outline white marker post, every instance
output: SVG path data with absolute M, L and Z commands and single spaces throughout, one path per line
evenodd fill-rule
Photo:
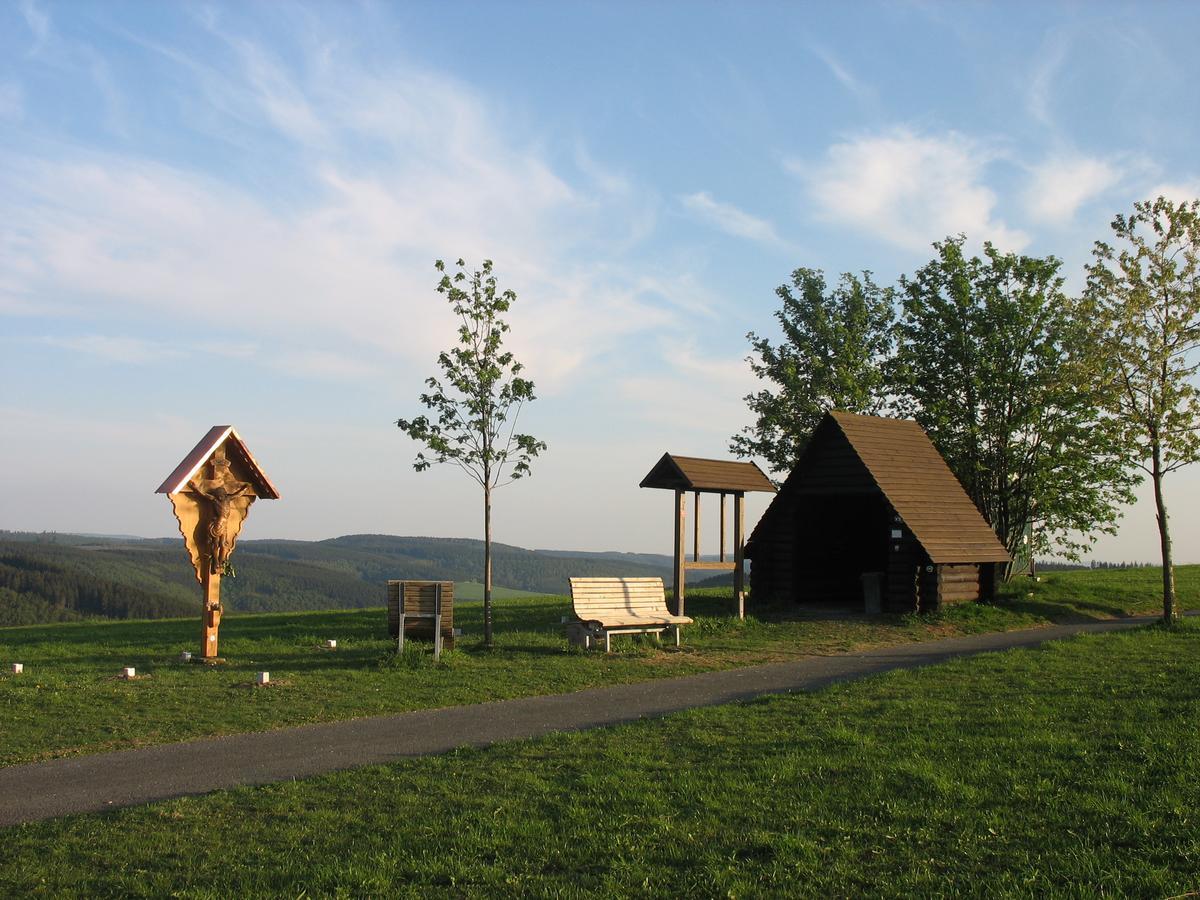
M 256 684 L 262 686 L 270 683 L 270 673 L 266 671 L 257 673 Z
M 17 675 L 23 673 L 23 664 L 15 661 L 12 665 L 12 674 Z

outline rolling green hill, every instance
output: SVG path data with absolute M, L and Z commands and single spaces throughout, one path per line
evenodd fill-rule
M 198 589 L 180 539 L 134 539 L 118 537 L 0 532 L 0 626 L 100 617 L 119 618 L 156 618 L 194 614 L 198 606 Z M 233 560 L 236 576 L 223 581 L 223 599 L 230 610 L 259 612 L 367 607 L 383 603 L 383 582 L 393 578 L 479 582 L 482 570 L 482 542 L 476 540 L 372 535 L 349 535 L 322 541 L 257 540 L 240 542 Z M 670 566 L 655 566 L 605 555 L 571 554 L 565 557 L 496 543 L 493 547 L 493 580 L 506 594 L 564 594 L 569 576 L 588 575 L 658 576 L 670 581 Z

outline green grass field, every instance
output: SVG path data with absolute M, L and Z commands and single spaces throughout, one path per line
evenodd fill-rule
M 686 712 L 656 721 L 501 745 L 299 781 L 7 829 L 0 861 L 0 895 L 11 896 L 612 896 L 1192 896 L 1200 880 L 1200 629 L 1195 621 L 1170 629 L 1155 626 L 883 675 L 814 692 Z
M 789 618 L 768 612 L 741 622 L 728 615 L 729 595 L 719 589 L 692 593 L 689 611 L 698 621 L 685 630 L 684 648 L 657 647 L 648 639 L 620 639 L 612 656 L 568 650 L 559 625 L 570 604 L 564 597 L 512 598 L 496 602 L 497 650 L 479 650 L 480 604 L 464 603 L 456 608 L 456 621 L 467 634 L 436 666 L 425 648 L 413 642 L 399 659 L 386 635 L 383 608 L 348 611 L 228 616 L 221 626 L 221 650 L 229 664 L 212 668 L 178 662 L 180 651 L 195 649 L 199 619 L 140 622 L 92 622 L 0 629 L 0 667 L 19 660 L 27 669 L 20 677 L 0 673 L 0 765 L 214 735 L 588 688 L 959 634 L 1034 626 L 1053 621 L 1104 618 L 1157 609 L 1153 570 L 1062 573 L 1015 585 L 1004 603 L 955 605 L 939 617 Z M 1184 605 L 1194 605 L 1200 592 L 1200 567 L 1184 567 L 1178 573 Z M 274 685 L 267 689 L 253 688 L 254 674 L 269 670 Z M 139 679 L 127 682 L 115 677 L 124 665 L 136 667 Z M 339 641 L 336 652 L 319 648 L 327 637 Z
M 482 601 L 484 593 L 483 583 L 470 581 L 461 581 L 454 584 L 454 591 L 456 600 L 469 601 Z M 493 586 L 493 600 L 498 601 L 546 596 L 535 592 L 516 590 L 497 586 Z

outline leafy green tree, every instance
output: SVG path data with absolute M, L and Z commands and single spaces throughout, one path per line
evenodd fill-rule
M 498 291 L 491 260 L 484 260 L 481 268 L 468 272 L 464 261 L 459 258 L 455 275 L 447 274 L 442 259 L 434 264 L 442 277 L 436 288 L 448 301 L 459 320 L 458 345 L 438 355 L 442 378 L 432 377 L 425 381 L 429 391 L 420 395 L 420 401 L 433 415 L 397 420 L 398 427 L 427 449 L 418 453 L 413 468 L 422 472 L 435 463 L 453 463 L 482 487 L 484 506 L 484 644 L 493 647 L 492 580 L 492 491 L 529 474 L 531 462 L 547 445 L 527 434 L 515 432 L 522 405 L 535 399 L 533 383 L 519 375 L 524 369 L 503 346 L 503 337 L 510 327 L 500 318 L 517 298 L 513 290 Z
M 1054 548 L 1073 559 L 1101 533 L 1113 533 L 1121 505 L 1130 501 L 1133 479 L 1123 461 L 1117 431 L 1103 414 L 1090 363 L 1086 323 L 1076 316 L 1063 292 L 1059 260 L 1001 253 L 987 243 L 982 257 L 966 257 L 961 236 L 934 244 L 938 257 L 899 283 L 902 303 L 895 357 L 889 369 L 899 411 L 917 419 L 1009 551 L 1046 552 Z M 1021 547 L 1029 532 L 1034 546 Z
M 1118 246 L 1096 242 L 1093 264 L 1088 267 L 1083 313 L 1094 323 L 1099 372 L 1107 376 L 1109 409 L 1120 426 L 1133 463 L 1149 474 L 1153 484 L 1162 560 L 1164 621 L 1175 622 L 1180 613 L 1175 587 L 1171 538 L 1163 485 L 1165 475 L 1200 459 L 1200 403 L 1194 378 L 1200 365 L 1200 269 L 1200 199 L 1176 204 L 1160 196 L 1157 200 L 1135 203 L 1132 215 L 1118 215 L 1110 224 Z
M 861 278 L 846 272 L 833 289 L 828 288 L 822 271 L 800 267 L 792 273 L 792 285 L 782 284 L 776 291 L 783 305 L 775 314 L 784 336 L 778 346 L 750 331 L 747 336 L 755 353 L 747 358 L 756 377 L 775 385 L 744 397 L 757 421 L 731 438 L 730 450 L 739 457 L 762 456 L 774 472 L 786 473 L 796 465 L 821 417 L 831 409 L 863 413 L 877 413 L 886 403 L 882 365 L 891 350 L 894 289 L 876 286 L 870 272 L 863 272 Z

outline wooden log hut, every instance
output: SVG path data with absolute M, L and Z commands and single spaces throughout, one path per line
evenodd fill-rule
M 751 584 L 755 599 L 844 607 L 864 602 L 864 576 L 878 586 L 881 608 L 887 612 L 936 611 L 945 603 L 991 599 L 1009 555 L 919 425 L 913 421 L 831 412 L 820 422 L 804 454 L 757 525 L 746 545 L 745 556 L 752 560 Z

